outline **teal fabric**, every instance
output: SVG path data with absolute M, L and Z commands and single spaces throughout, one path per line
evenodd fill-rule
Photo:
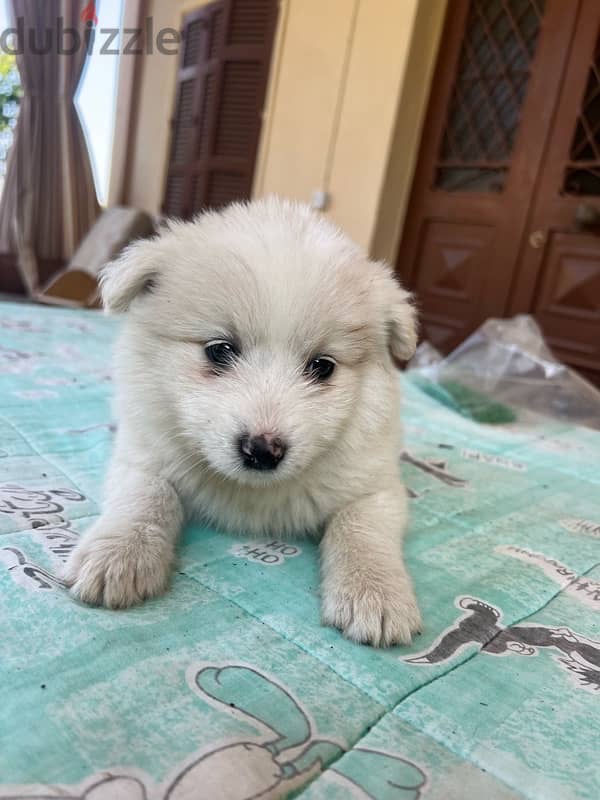
M 99 512 L 102 482 L 112 442 L 110 350 L 119 323 L 98 313 L 1 304 L 0 319 L 0 797 L 77 797 L 89 800 L 284 797 L 453 800 L 527 798 L 567 800 L 599 797 L 600 661 L 600 434 L 563 425 L 483 427 L 451 412 L 404 379 L 405 450 L 400 465 L 413 499 L 406 554 L 426 623 L 414 646 L 380 651 L 352 644 L 319 623 L 317 545 L 308 539 L 255 541 L 192 525 L 185 531 L 178 568 L 167 596 L 120 613 L 74 603 L 56 577 L 70 549 Z

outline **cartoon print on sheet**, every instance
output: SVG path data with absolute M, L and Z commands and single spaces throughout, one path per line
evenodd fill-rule
M 551 627 L 537 623 L 523 623 L 505 627 L 500 624 L 501 610 L 476 598 L 468 597 L 458 597 L 454 604 L 465 612 L 454 624 L 441 633 L 426 651 L 401 659 L 409 664 L 430 665 L 446 662 L 471 644 L 480 644 L 482 653 L 499 656 L 515 654 L 522 656 L 536 656 L 539 649 L 547 648 L 557 651 L 553 659 L 563 668 L 574 674 L 577 686 L 600 692 L 600 642 L 588 639 L 566 627 Z
M 1 484 L 0 489 L 0 515 L 11 516 L 24 523 L 42 543 L 45 549 L 54 560 L 63 564 L 80 537 L 65 512 L 67 504 L 84 502 L 87 498 L 78 491 L 71 489 L 52 489 L 44 490 L 27 488 L 16 484 Z M 5 546 L 0 549 L 0 562 L 4 563 L 15 582 L 29 589 L 48 589 L 64 586 L 63 581 L 44 568 L 30 561 L 26 553 L 17 547 Z
M 469 484 L 468 480 L 459 477 L 449 472 L 447 460 L 441 459 L 422 459 L 412 454 L 406 449 L 401 451 L 400 461 L 409 464 L 446 485 L 453 488 L 467 488 Z M 417 500 L 421 495 L 407 486 L 407 490 L 409 497 Z M 438 447 L 444 447 L 440 443 Z
M 78 787 L 52 787 L 52 797 L 61 800 L 190 800 L 197 797 L 218 800 L 275 800 L 302 786 L 332 763 L 325 773 L 338 783 L 343 783 L 357 800 L 419 800 L 426 783 L 426 774 L 417 765 L 397 755 L 364 748 L 354 748 L 341 760 L 346 748 L 335 740 L 319 737 L 307 712 L 282 684 L 251 666 L 236 664 L 226 665 L 194 664 L 187 671 L 187 683 L 202 700 L 261 731 L 256 737 L 215 742 L 195 753 L 159 786 L 139 772 L 119 775 L 113 770 L 93 776 Z M 25 790 L 30 800 L 45 800 L 48 792 L 31 793 L 36 787 L 18 786 L 3 790 L 0 786 L 0 799 L 20 800 Z

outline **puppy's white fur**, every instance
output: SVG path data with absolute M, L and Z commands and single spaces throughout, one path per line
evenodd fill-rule
M 159 237 L 134 244 L 105 272 L 102 285 L 104 305 L 111 311 L 128 311 L 116 355 L 118 431 L 103 514 L 71 555 L 65 577 L 80 600 L 113 608 L 128 607 L 167 589 L 178 534 L 186 516 L 201 516 L 219 528 L 261 536 L 305 532 L 321 535 L 322 619 L 354 640 L 379 645 L 409 642 L 422 623 L 411 584 L 400 551 L 407 514 L 406 494 L 398 473 L 399 439 L 399 393 L 392 357 L 408 358 L 416 348 L 415 310 L 385 264 L 369 261 L 364 252 L 337 229 L 302 205 L 270 199 L 207 214 L 191 223 L 172 222 Z M 242 467 L 238 442 L 243 432 L 276 434 L 288 444 L 286 456 L 274 471 L 259 472 Z M 204 344 L 217 339 L 235 340 L 240 355 L 230 369 L 216 371 L 205 355 Z M 327 354 L 338 363 L 330 379 L 321 383 L 311 381 L 304 369 L 312 357 Z

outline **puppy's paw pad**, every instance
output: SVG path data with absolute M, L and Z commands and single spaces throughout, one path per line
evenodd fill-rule
M 63 577 L 73 596 L 85 603 L 93 605 L 103 605 L 109 608 L 127 608 L 164 592 L 168 586 L 173 556 L 171 548 L 167 547 L 162 536 L 148 529 L 130 531 L 125 534 L 116 534 L 112 531 L 94 531 L 84 538 L 71 555 L 65 568 Z
M 353 590 L 344 590 L 336 592 L 326 592 L 323 603 L 322 618 L 324 623 L 340 629 L 346 637 L 357 642 L 379 647 L 397 644 L 407 645 L 411 643 L 412 636 L 420 632 L 422 627 L 421 616 L 412 590 L 409 586 L 399 589 L 382 588 L 374 586 L 364 586 Z

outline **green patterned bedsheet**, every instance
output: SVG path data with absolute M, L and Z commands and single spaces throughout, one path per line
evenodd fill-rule
M 540 428 L 478 426 L 441 407 L 404 379 L 406 448 L 401 467 L 413 500 L 406 551 L 425 621 L 425 631 L 412 647 L 375 650 L 345 641 L 338 632 L 319 626 L 317 545 L 310 541 L 251 541 L 191 525 L 184 535 L 179 566 L 168 596 L 120 613 L 75 604 L 55 577 L 74 542 L 96 516 L 112 437 L 110 351 L 117 323 L 101 314 L 0 304 L 0 797 L 78 797 L 88 800 L 270 799 L 294 793 L 306 800 L 351 798 L 457 800 L 468 798 L 598 798 L 600 794 L 600 434 L 551 422 Z

